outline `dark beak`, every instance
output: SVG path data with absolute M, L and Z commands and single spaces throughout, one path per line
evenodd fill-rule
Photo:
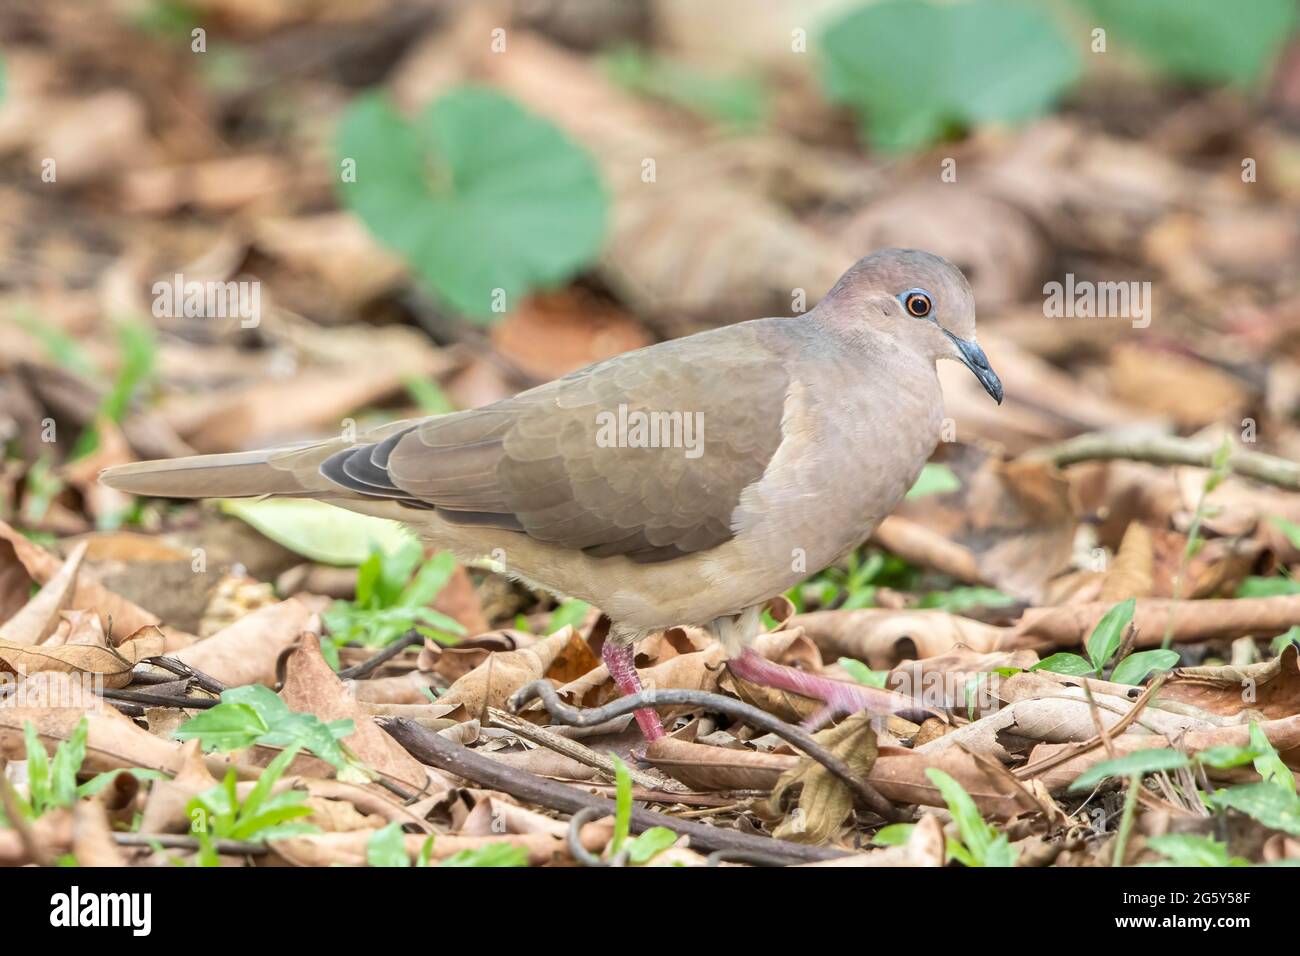
M 1000 405 L 1003 399 L 1003 386 L 998 376 L 992 369 L 985 353 L 976 342 L 960 338 L 944 329 L 944 331 L 957 347 L 962 361 L 973 373 L 987 392 Z

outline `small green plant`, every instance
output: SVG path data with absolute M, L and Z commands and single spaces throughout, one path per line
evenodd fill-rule
M 426 868 L 430 866 L 435 837 L 430 835 L 423 842 L 419 853 L 413 863 L 406 850 L 404 834 L 399 824 L 391 823 L 371 834 L 367 842 L 367 864 L 373 867 L 408 867 Z M 502 841 L 474 849 L 459 851 L 439 863 L 440 867 L 527 867 L 529 863 L 528 852 L 524 848 Z
M 1155 866 L 1202 867 L 1232 867 L 1251 866 L 1250 862 L 1243 858 L 1229 856 L 1226 844 L 1221 843 L 1210 837 L 1190 834 L 1167 834 L 1148 838 L 1145 846 L 1167 858 Z
M 414 272 L 446 303 L 470 317 L 491 321 L 531 291 L 563 282 L 592 262 L 603 244 L 609 204 L 593 158 L 558 128 L 500 92 L 481 87 L 463 87 L 447 93 L 408 121 L 384 95 L 366 95 L 352 104 L 340 124 L 336 142 L 341 198 L 381 242 L 403 256 Z
M 96 412 L 91 424 L 82 431 L 70 455 L 72 461 L 83 457 L 98 449 L 100 437 L 96 422 L 107 420 L 118 424 L 122 421 L 136 392 L 150 381 L 154 375 L 157 356 L 157 346 L 153 331 L 145 325 L 133 322 L 123 322 L 118 328 L 121 363 L 116 377 Z
M 1086 12 L 1121 43 L 1139 50 L 1148 62 L 1174 77 L 1205 83 L 1225 82 L 1247 87 L 1254 85 L 1285 44 L 1297 11 L 1292 0 L 1254 0 L 1245 4 L 1227 4 L 1217 0 L 1144 0 L 1140 4 L 1122 0 L 1077 0 Z
M 959 831 L 960 839 L 948 838 L 947 852 L 949 859 L 955 859 L 968 867 L 1007 867 L 1014 866 L 1019 854 L 1017 849 L 1011 845 L 1006 835 L 985 822 L 971 797 L 953 777 L 936 768 L 927 768 L 926 775 L 939 790 Z
M 1016 603 L 1016 598 L 994 588 L 984 587 L 958 587 L 943 591 L 935 591 L 923 595 L 916 607 L 923 609 L 939 609 L 954 613 L 961 613 L 975 607 L 1006 607 Z
M 412 862 L 406 851 L 404 833 L 399 823 L 393 822 L 373 832 L 367 843 L 367 864 L 372 867 L 412 867 Z M 414 864 L 417 867 L 429 867 L 434 837 L 430 835 L 424 842 Z
M 529 866 L 528 851 L 523 847 L 505 842 L 498 842 L 474 849 L 461 850 L 441 861 L 439 867 L 450 867 L 515 868 Z
M 1109 778 L 1129 778 L 1131 794 L 1147 773 L 1201 767 L 1225 769 L 1251 764 L 1261 777 L 1260 782 L 1237 785 L 1217 790 L 1203 799 L 1211 809 L 1233 809 L 1252 817 L 1264 826 L 1300 837 L 1300 799 L 1297 795 L 1294 776 L 1259 726 L 1252 722 L 1248 746 L 1218 746 L 1192 755 L 1169 748 L 1152 748 L 1135 751 L 1113 759 L 1098 762 L 1083 773 L 1070 786 L 1070 792 L 1088 791 Z
M 920 474 L 906 494 L 906 499 L 910 500 L 933 495 L 950 493 L 961 489 L 961 481 L 953 471 L 946 465 L 931 462 L 924 465 Z
M 878 846 L 900 846 L 908 843 L 915 829 L 916 824 L 906 823 L 895 823 L 883 827 L 874 834 L 871 842 Z
M 885 688 L 889 672 L 873 670 L 857 659 L 846 657 L 840 657 L 837 662 L 849 675 L 855 682 L 868 686 L 881 689 Z
M 1087 658 L 1069 652 L 1058 652 L 1035 664 L 1030 670 L 1044 670 L 1075 676 L 1101 676 L 1105 668 L 1118 651 L 1125 631 L 1132 620 L 1137 604 L 1133 598 L 1113 606 L 1101 619 L 1086 643 Z M 1133 652 L 1116 663 L 1109 678 L 1114 682 L 1134 685 L 1139 684 L 1153 671 L 1162 671 L 1174 666 L 1178 660 L 1177 652 L 1166 649 Z
M 39 524 L 44 518 L 50 506 L 66 486 L 64 482 L 56 473 L 50 457 L 41 454 L 31 465 L 25 478 L 20 518 L 23 523 L 30 525 Z
M 263 771 L 243 802 L 238 799 L 236 770 L 232 766 L 219 784 L 196 795 L 186 806 L 191 822 L 191 834 L 199 840 L 198 862 L 202 866 L 220 866 L 219 855 L 214 842 L 224 840 L 258 843 L 273 839 L 320 832 L 314 825 L 294 821 L 310 815 L 313 810 L 304 804 L 307 792 L 290 788 L 275 794 L 272 790 L 299 751 L 294 745 L 278 755 Z
M 855 552 L 846 557 L 845 567 L 832 566 L 813 576 L 790 590 L 786 595 L 798 613 L 803 613 L 813 601 L 821 609 L 855 610 L 874 606 L 877 587 L 889 587 L 905 590 L 912 589 L 919 575 L 916 568 L 896 556 L 875 552 Z M 768 614 L 764 619 L 770 628 L 775 625 Z
M 371 647 L 385 646 L 412 629 L 443 644 L 454 644 L 466 631 L 458 622 L 428 606 L 450 579 L 456 567 L 454 556 L 442 551 L 426 561 L 422 544 L 411 540 L 389 555 L 375 548 L 358 569 L 355 600 L 336 601 L 323 617 L 330 634 L 327 657 L 337 668 L 337 647 L 350 643 Z
M 577 626 L 586 618 L 591 606 L 586 602 L 579 600 L 568 600 L 559 605 L 552 613 L 548 622 L 547 629 L 548 634 L 554 633 L 566 626 Z
M 50 809 L 71 807 L 76 800 L 99 792 L 120 773 L 130 773 L 140 779 L 165 779 L 165 775 L 146 769 L 113 770 L 104 772 L 79 785 L 77 781 L 85 758 L 88 729 L 87 719 L 83 717 L 68 739 L 59 743 L 51 761 L 34 725 L 25 721 L 23 727 L 28 782 L 26 797 L 16 791 L 13 795 L 19 812 L 25 820 L 33 820 Z M 9 823 L 0 805 L 0 822 Z
M 677 834 L 668 828 L 657 826 L 651 827 L 629 840 L 632 806 L 632 778 L 626 765 L 620 758 L 610 755 L 615 768 L 616 784 L 616 808 L 614 833 L 609 848 L 610 857 L 615 857 L 625 851 L 627 860 L 633 865 L 645 865 L 659 853 L 673 845 L 677 839 Z
M 1078 56 L 1049 16 L 1033 5 L 1005 0 L 973 0 L 961 3 L 934 3 L 927 0 L 886 0 L 855 8 L 831 24 L 822 37 L 824 87 L 830 97 L 856 110 L 864 136 L 879 148 L 899 150 L 922 147 L 980 124 L 1022 122 L 1044 113 L 1073 84 L 1080 71 Z
M 339 779 L 355 782 L 367 782 L 373 777 L 340 742 L 355 731 L 354 721 L 347 719 L 325 722 L 313 714 L 295 712 L 276 694 L 265 686 L 254 684 L 225 690 L 221 696 L 221 703 L 198 714 L 180 726 L 173 734 L 180 740 L 198 739 L 205 750 L 231 751 L 258 745 L 304 749 L 335 767 Z

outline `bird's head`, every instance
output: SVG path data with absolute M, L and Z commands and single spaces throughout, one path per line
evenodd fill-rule
M 823 301 L 823 305 L 832 307 L 842 320 L 861 323 L 915 349 L 935 360 L 942 358 L 958 361 L 967 366 L 985 389 L 1000 404 L 1004 395 L 1001 382 L 975 338 L 975 305 L 972 289 L 962 272 L 946 259 L 928 252 L 909 249 L 886 249 L 862 258 L 843 275 Z

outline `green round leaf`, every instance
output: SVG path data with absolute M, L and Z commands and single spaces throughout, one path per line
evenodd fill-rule
M 1010 0 L 976 0 L 960 3 L 933 3 L 926 0 L 886 0 L 860 8 L 833 23 L 823 37 L 825 85 L 830 96 L 857 109 L 868 138 L 881 148 L 912 149 L 943 138 L 953 127 L 1027 120 L 1048 110 L 1080 73 L 1076 51 L 1063 39 L 1050 17 L 1035 7 Z
M 491 317 L 500 310 L 496 289 L 504 292 L 506 309 L 532 289 L 559 284 L 587 265 L 598 253 L 605 230 L 608 200 L 592 158 L 550 122 L 530 113 L 508 97 L 486 88 L 465 87 L 446 94 L 409 123 L 385 97 L 372 95 L 356 101 L 344 116 L 336 142 L 340 162 L 355 161 L 355 181 L 341 181 L 342 199 L 384 244 L 401 254 L 426 283 L 451 306 L 473 317 Z
M 1253 0 L 1243 3 L 1208 0 L 1083 0 L 1082 5 L 1119 41 L 1133 44 L 1154 66 L 1183 79 L 1253 85 L 1286 41 L 1296 14 L 1295 0 Z

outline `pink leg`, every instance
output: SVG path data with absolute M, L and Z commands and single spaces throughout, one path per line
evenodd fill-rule
M 602 650 L 602 659 L 622 694 L 633 695 L 641 692 L 643 688 L 634 665 L 634 645 L 616 642 L 612 635 L 605 640 Z M 654 710 L 649 708 L 643 708 L 634 711 L 635 718 L 646 740 L 652 742 L 665 736 L 665 732 L 658 716 Z
M 778 689 L 821 700 L 827 705 L 805 723 L 823 723 L 831 714 L 850 714 L 865 710 L 875 714 L 899 714 L 919 722 L 927 716 L 936 716 L 912 698 L 890 691 L 814 675 L 792 667 L 777 664 L 746 648 L 740 656 L 729 661 L 728 666 L 736 676 L 750 683 Z

